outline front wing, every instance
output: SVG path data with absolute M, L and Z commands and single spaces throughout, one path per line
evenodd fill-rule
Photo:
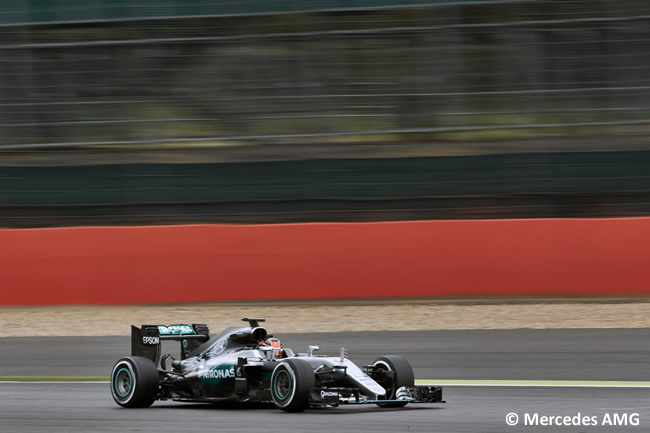
M 316 405 L 360 404 L 389 403 L 446 403 L 442 398 L 442 388 L 437 386 L 425 385 L 418 385 L 411 387 L 403 387 L 397 392 L 402 395 L 399 399 L 389 400 L 383 399 L 379 400 L 375 399 L 369 399 L 361 395 L 358 388 L 324 387 L 314 387 L 310 389 L 310 403 Z

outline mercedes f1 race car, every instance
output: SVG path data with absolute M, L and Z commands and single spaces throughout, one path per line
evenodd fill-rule
M 286 412 L 299 412 L 311 407 L 336 406 L 343 404 L 376 404 L 381 407 L 401 407 L 411 403 L 429 403 L 442 402 L 442 388 L 434 386 L 415 385 L 413 371 L 408 361 L 402 355 L 388 355 L 377 358 L 373 364 L 361 367 L 347 359 L 344 347 L 338 356 L 316 356 L 318 346 L 309 346 L 308 352 L 296 354 L 290 349 L 282 347 L 280 342 L 259 325 L 264 319 L 245 318 L 249 326 L 229 328 L 210 338 L 208 327 L 200 324 L 163 326 L 155 325 L 132 326 L 132 355 L 118 360 L 111 373 L 111 392 L 116 404 L 127 408 L 148 407 L 158 400 L 168 400 L 192 402 L 251 402 L 273 404 Z M 169 354 L 161 355 L 161 343 L 165 340 L 180 341 L 180 360 Z

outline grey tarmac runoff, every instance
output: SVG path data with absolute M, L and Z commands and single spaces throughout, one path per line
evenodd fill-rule
M 286 413 L 274 408 L 256 407 L 239 407 L 167 402 L 157 402 L 149 409 L 122 409 L 113 403 L 107 384 L 85 383 L 0 383 L 0 407 L 1 431 L 5 433 L 63 432 L 252 432 L 443 432 L 499 433 L 508 432 L 645 432 L 650 415 L 650 389 L 535 388 L 519 387 L 446 387 L 447 405 L 410 405 L 401 409 L 383 409 L 373 406 L 353 406 L 312 410 L 297 414 Z M 598 417 L 600 421 L 607 413 L 639 413 L 641 426 L 616 426 L 601 425 L 586 427 L 528 426 L 520 425 L 511 427 L 506 424 L 506 415 L 516 413 L 522 419 L 525 413 L 574 416 L 578 414 Z
M 650 427 L 650 329 L 574 329 L 518 330 L 407 331 L 289 334 L 279 335 L 287 346 L 299 350 L 310 344 L 320 344 L 322 353 L 336 353 L 342 345 L 348 349 L 350 358 L 360 364 L 370 362 L 375 356 L 391 353 L 402 353 L 409 359 L 420 383 L 444 384 L 446 404 L 410 405 L 403 409 L 381 409 L 373 405 L 310 410 L 301 414 L 287 414 L 274 408 L 157 402 L 149 409 L 130 410 L 120 408 L 112 401 L 106 380 L 113 362 L 130 351 L 129 337 L 0 337 L 0 432 L 83 432 L 142 431 L 146 432 L 203 431 L 267 432 L 282 431 L 479 432 L 536 431 L 563 432 L 648 431 Z M 510 425 L 513 413 L 517 419 L 516 425 Z M 75 382 L 76 378 L 86 378 L 89 382 Z

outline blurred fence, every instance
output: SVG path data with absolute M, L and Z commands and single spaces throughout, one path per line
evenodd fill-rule
M 443 138 L 504 138 L 546 135 L 593 135 L 634 131 L 645 133 L 650 116 L 650 3 L 644 0 L 446 1 L 327 0 L 297 1 L 89 1 L 73 0 L 59 1 L 2 1 L 0 21 L 0 150 L 69 146 L 163 144 L 257 142 L 369 142 L 424 141 Z
M 115 0 L 7 0 L 0 3 L 0 226 L 25 226 L 129 223 L 340 221 L 446 218 L 503 218 L 650 215 L 649 151 L 650 113 L 650 2 L 643 0 L 407 0 L 276 0 Z M 486 138 L 503 145 L 496 156 L 474 155 Z M 528 150 L 532 140 L 536 151 L 580 150 L 584 153 L 507 155 Z M 639 152 L 621 152 L 633 137 Z M 452 153 L 458 157 L 422 157 Z M 237 165 L 215 162 L 245 160 Z

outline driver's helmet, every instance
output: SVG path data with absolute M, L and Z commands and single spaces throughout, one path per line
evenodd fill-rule
M 275 350 L 271 350 L 273 357 L 282 357 L 283 355 L 282 344 L 280 340 L 276 338 L 267 338 L 260 343 L 261 346 L 270 347 L 271 347 Z

